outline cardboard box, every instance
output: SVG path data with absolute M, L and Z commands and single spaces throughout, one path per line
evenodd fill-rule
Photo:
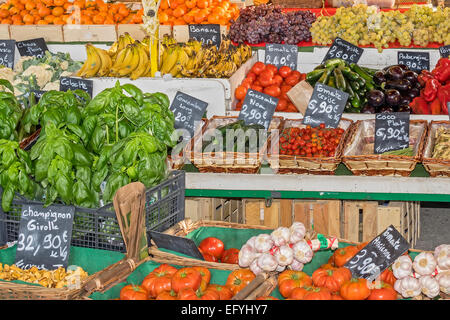
M 117 26 L 117 35 L 118 37 L 123 34 L 127 32 L 128 32 L 133 39 L 137 40 L 142 41 L 146 35 L 146 33 L 140 24 L 120 24 L 118 25 Z
M 38 38 L 44 38 L 46 42 L 64 42 L 63 31 L 62 26 L 58 25 L 10 25 L 10 33 L 11 39 L 15 39 L 16 41 L 20 41 Z
M 63 31 L 64 41 L 67 42 L 113 42 L 117 40 L 117 33 L 115 25 L 63 25 Z
M 10 25 L 4 24 L 0 24 L 0 39 L 5 40 L 10 40 L 10 31 L 9 29 Z

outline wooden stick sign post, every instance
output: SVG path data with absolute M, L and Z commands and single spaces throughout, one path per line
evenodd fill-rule
M 382 272 L 395 262 L 395 260 L 407 251 L 410 247 L 410 245 L 394 227 L 391 225 L 371 241 L 343 266 L 350 270 L 353 278 L 362 278 L 366 279 L 370 282 L 374 281 Z
M 40 269 L 54 270 L 60 267 L 66 268 L 68 263 L 69 258 L 70 246 L 75 208 L 72 206 L 52 205 L 45 208 L 41 205 L 33 204 L 22 205 L 22 213 L 20 222 L 15 261 L 16 266 L 25 270 L 34 266 Z

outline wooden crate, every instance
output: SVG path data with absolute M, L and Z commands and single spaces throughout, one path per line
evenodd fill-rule
M 386 229 L 389 225 L 393 225 L 411 245 L 413 248 L 418 238 L 420 230 L 420 206 L 419 202 L 407 202 L 391 201 L 386 204 L 380 204 L 376 201 L 344 201 L 340 221 L 340 238 L 355 242 L 362 242 L 369 241 Z
M 10 40 L 10 34 L 9 25 L 5 24 L 0 24 L 0 39 L 3 40 Z
M 302 222 L 305 226 L 306 230 L 310 231 L 314 230 L 315 232 L 330 236 L 339 236 L 339 225 L 342 202 L 339 200 L 294 200 L 293 207 L 293 221 Z
M 193 221 L 206 220 L 222 221 L 236 223 L 244 223 L 242 211 L 242 202 L 236 199 L 216 198 L 186 198 L 185 203 L 185 217 L 189 218 Z
M 118 24 L 117 27 L 117 35 L 118 37 L 126 32 L 130 34 L 130 35 L 134 40 L 138 40 L 141 41 L 145 38 L 146 34 L 145 30 L 144 30 L 140 24 Z
M 263 225 L 274 229 L 281 226 L 290 227 L 292 223 L 293 205 L 293 200 L 285 199 L 275 199 L 268 203 L 263 199 L 243 199 L 242 203 L 244 219 L 244 224 L 257 225 Z
M 11 39 L 15 39 L 16 41 L 20 41 L 38 38 L 44 38 L 46 42 L 64 42 L 63 31 L 62 26 L 58 25 L 10 25 L 10 33 Z
M 67 42 L 113 42 L 117 40 L 117 33 L 115 25 L 64 25 L 63 28 L 64 41 Z

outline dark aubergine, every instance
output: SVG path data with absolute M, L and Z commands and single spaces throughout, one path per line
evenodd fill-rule
M 377 85 L 381 85 L 382 83 L 387 81 L 386 77 L 385 76 L 385 72 L 381 71 L 378 71 L 374 74 L 373 79 L 375 84 Z
M 386 103 L 390 106 L 396 106 L 399 104 L 401 97 L 401 95 L 399 91 L 394 89 L 389 89 L 385 91 L 385 99 Z
M 405 104 L 401 104 L 398 108 L 398 112 L 410 112 L 411 114 L 411 109 L 409 105 Z
M 366 96 L 369 105 L 376 107 L 383 105 L 385 102 L 385 94 L 380 90 L 372 89 L 374 90 L 369 91 Z
M 404 79 L 400 79 L 402 80 L 391 81 L 387 81 L 385 87 L 385 89 L 395 89 L 400 91 L 405 92 L 411 89 L 412 89 L 411 83 L 408 80 Z
M 403 78 L 404 71 L 400 66 L 396 65 L 397 66 L 392 66 L 389 68 L 387 70 L 385 74 L 386 78 L 389 80 L 399 80 Z
M 397 66 L 398 66 L 404 70 L 405 71 L 409 71 L 409 69 L 406 65 L 402 64 L 398 64 Z
M 373 114 L 376 113 L 376 109 L 375 107 L 368 104 L 367 104 L 361 109 L 361 113 L 369 114 Z
M 392 106 L 383 106 L 379 108 L 378 112 L 381 113 L 390 112 L 394 112 L 394 110 Z
M 409 105 L 409 104 L 412 100 L 409 96 L 405 95 L 407 96 L 402 96 L 399 102 L 400 107 L 402 105 Z
M 415 72 L 411 70 L 409 70 L 405 72 L 403 76 L 403 79 L 405 79 L 411 82 L 411 84 L 413 84 L 418 81 L 417 80 L 418 74 Z
M 406 95 L 412 100 L 416 97 L 420 95 L 420 90 L 417 88 L 413 88 L 407 92 Z

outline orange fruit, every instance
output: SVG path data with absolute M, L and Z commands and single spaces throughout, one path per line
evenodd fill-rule
M 117 23 L 122 21 L 124 17 L 118 13 L 114 15 L 114 21 Z
M 159 20 L 160 23 L 164 23 L 167 22 L 169 17 L 168 17 L 167 13 L 163 11 L 164 12 L 162 12 L 158 14 Z
M 167 0 L 162 0 L 160 4 L 160 9 L 164 10 L 169 8 L 169 4 L 168 4 Z
M 103 24 L 105 20 L 105 18 L 103 16 L 99 15 L 95 15 L 92 19 L 92 20 L 94 23 L 95 24 Z
M 128 16 L 130 12 L 130 10 L 124 6 L 123 6 L 119 8 L 118 13 L 119 14 L 124 17 Z
M 35 8 L 36 8 L 36 4 L 34 2 L 30 1 L 28 1 L 25 5 L 25 9 L 29 11 L 30 11 Z
M 196 7 L 196 0 L 187 0 L 185 3 L 186 7 L 191 9 Z
M 61 6 L 59 7 L 65 6 L 63 5 L 67 2 L 64 0 L 53 0 L 55 6 Z
M 39 20 L 37 23 L 37 25 L 48 25 L 48 22 L 44 20 Z
M 25 14 L 22 19 L 24 23 L 29 24 L 33 24 L 34 22 L 34 18 L 33 16 L 29 14 Z
M 174 1 L 170 1 L 169 7 L 172 9 L 174 9 L 179 5 Z
M 194 16 L 191 14 L 187 14 L 183 16 L 183 18 L 187 25 L 188 24 L 192 24 L 194 20 Z
M 52 11 L 52 15 L 56 17 L 59 17 L 64 14 L 64 9 L 61 7 L 54 7 Z
M 0 17 L 1 19 L 5 19 L 5 18 L 9 17 L 10 13 L 8 10 L 4 9 L 0 9 Z
M 43 7 L 38 10 L 38 14 L 40 17 L 44 17 L 51 14 L 51 10 L 50 9 L 46 7 Z
M 53 20 L 53 24 L 56 25 L 63 25 L 64 23 L 64 22 L 61 17 L 57 17 Z
M 208 7 L 209 6 L 209 2 L 206 0 L 197 0 L 197 4 L 196 2 L 197 7 L 203 9 Z
M 104 21 L 104 24 L 107 25 L 115 24 L 113 17 L 108 16 Z
M 44 19 L 44 20 L 50 24 L 51 23 L 53 23 L 53 21 L 55 18 L 54 16 L 50 14 L 50 15 L 45 16 Z
M 178 18 L 173 21 L 173 25 L 184 25 L 186 24 L 184 20 L 185 19 L 179 18 Z
M 173 10 L 173 16 L 178 17 L 176 18 L 182 17 L 185 13 L 185 12 L 181 6 Z
M 209 15 L 207 19 L 208 22 L 212 24 L 218 24 L 219 20 L 219 16 L 218 15 L 213 13 L 214 14 Z
M 13 24 L 13 23 L 12 19 L 6 18 L 4 19 L 2 19 L 0 23 L 1 24 Z

